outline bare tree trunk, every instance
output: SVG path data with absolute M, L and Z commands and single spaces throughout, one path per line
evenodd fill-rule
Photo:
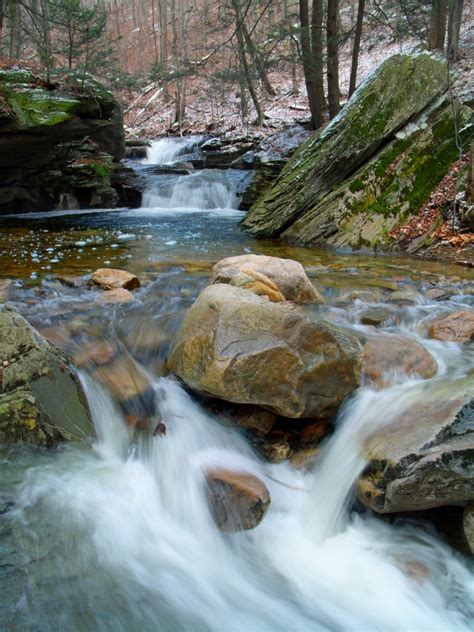
M 311 24 L 311 45 L 313 61 L 315 82 L 317 94 L 319 100 L 321 114 L 326 110 L 326 102 L 324 90 L 324 83 L 323 79 L 324 71 L 323 39 L 323 0 L 313 0 Z
M 349 98 L 354 92 L 357 85 L 357 76 L 359 57 L 361 39 L 362 33 L 364 12 L 365 8 L 365 0 L 358 0 L 358 7 L 357 18 L 354 37 L 352 56 L 351 71 L 349 89 Z
M 269 81 L 261 56 L 260 52 L 257 48 L 250 35 L 244 20 L 241 16 L 240 7 L 239 10 L 239 19 L 247 48 L 249 54 L 252 61 L 255 65 L 256 70 L 265 92 L 270 96 L 275 96 L 275 92 Z
M 339 0 L 328 0 L 327 19 L 327 74 L 328 96 L 329 115 L 331 119 L 335 117 L 340 109 L 339 71 L 338 44 L 338 24 Z
M 444 48 L 446 28 L 447 12 L 447 0 L 432 0 L 432 8 L 431 12 L 428 42 L 428 50 L 438 50 L 442 51 Z
M 158 64 L 159 60 L 158 44 L 157 39 L 156 27 L 155 8 L 155 0 L 151 0 L 152 16 L 152 27 L 153 41 L 155 57 L 155 64 Z
M 242 27 L 242 20 L 240 16 L 239 0 L 231 0 L 231 4 L 233 9 L 235 19 L 239 58 L 249 93 L 255 108 L 257 115 L 256 123 L 261 126 L 263 122 L 263 113 L 255 86 L 252 75 L 251 69 L 248 62 L 246 52 L 245 39 Z
M 160 61 L 163 72 L 166 73 L 168 64 L 168 11 L 167 0 L 159 0 L 160 22 Z M 168 91 L 168 86 L 166 81 L 163 81 L 163 90 L 164 102 L 169 103 L 171 97 Z
M 49 0 L 40 0 L 41 10 L 41 30 L 42 40 L 41 44 L 40 57 L 46 71 L 48 81 L 49 82 L 52 65 L 51 38 L 49 12 Z
M 315 67 L 316 61 L 313 57 L 313 53 L 311 44 L 313 39 L 310 35 L 308 0 L 299 0 L 299 12 L 301 31 L 301 43 L 304 75 L 306 88 L 311 115 L 311 124 L 314 129 L 318 129 L 321 125 L 323 121 L 323 109 L 321 106 L 321 99 L 318 90 L 318 79 Z M 319 2 L 319 0 L 314 0 L 314 2 Z M 322 80 L 322 72 L 321 74 L 321 82 Z
M 468 204 L 474 204 L 474 142 L 472 142 L 470 147 L 469 156 L 468 174 L 467 183 L 467 200 Z
M 19 0 L 9 0 L 10 35 L 10 56 L 17 59 L 20 57 L 21 47 L 21 25 L 20 4 Z
M 0 54 L 4 53 L 3 52 L 3 46 L 4 26 L 4 15 L 5 7 L 4 0 L 0 0 Z
M 451 62 L 455 62 L 459 60 L 459 41 L 462 18 L 463 6 L 463 0 L 451 0 L 449 7 L 448 34 L 448 57 Z

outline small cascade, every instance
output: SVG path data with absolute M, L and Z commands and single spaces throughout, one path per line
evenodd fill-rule
M 213 170 L 200 170 L 185 176 L 167 177 L 164 181 L 163 177 L 158 176 L 150 180 L 149 187 L 144 193 L 142 205 L 146 208 L 211 210 L 220 209 L 230 209 L 238 207 L 237 188 L 242 176 L 242 172 L 238 172 L 238 177 L 231 178 L 228 172 Z
M 157 164 L 164 165 L 171 164 L 176 161 L 181 156 L 191 153 L 202 140 L 202 136 L 191 136 L 183 138 L 163 138 L 158 140 L 152 141 L 152 145 L 147 150 L 147 156 L 142 162 L 142 164 Z

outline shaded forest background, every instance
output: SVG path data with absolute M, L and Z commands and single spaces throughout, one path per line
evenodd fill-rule
M 174 132 L 240 130 L 255 126 L 272 129 L 293 121 L 303 121 L 317 128 L 329 118 L 336 115 L 341 105 L 371 69 L 389 55 L 402 50 L 424 49 L 438 50 L 459 67 L 462 76 L 461 89 L 467 88 L 470 61 L 469 41 L 472 37 L 471 5 L 461 0 L 296 0 L 0 0 L 0 55 L 25 62 L 51 76 L 60 71 L 95 75 L 114 91 L 124 104 L 128 131 L 150 136 L 169 131 Z

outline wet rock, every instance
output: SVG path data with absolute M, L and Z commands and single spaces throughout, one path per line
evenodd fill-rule
M 124 414 L 129 425 L 141 429 L 149 428 L 150 419 L 155 413 L 155 394 L 146 374 L 128 354 L 122 353 L 110 363 L 90 367 L 92 371 L 92 377 L 102 383 L 110 392 L 118 403 Z
M 151 146 L 151 142 L 147 140 L 139 139 L 127 139 L 125 145 L 125 157 L 132 159 L 145 159 L 147 156 L 147 149 Z
M 324 420 L 319 420 L 314 422 L 307 424 L 298 432 L 298 438 L 301 443 L 304 444 L 318 445 L 330 432 L 330 427 L 328 423 Z
M 257 405 L 286 417 L 326 417 L 334 413 L 345 398 L 359 385 L 361 356 L 359 343 L 351 333 L 317 317 L 309 310 L 286 303 L 275 304 L 242 289 L 219 283 L 204 290 L 187 313 L 180 330 L 173 341 L 169 363 L 169 368 L 192 389 L 227 401 Z
M 272 432 L 269 436 L 265 437 L 264 441 L 256 445 L 257 448 L 267 461 L 274 464 L 286 461 L 290 456 L 292 452 L 292 448 L 289 441 L 290 437 L 289 433 Z
M 466 543 L 470 552 L 474 555 L 474 501 L 471 501 L 465 509 L 463 516 L 463 535 Z
M 275 413 L 267 411 L 255 406 L 240 405 L 232 409 L 232 416 L 233 418 L 239 426 L 258 435 L 264 436 L 268 434 L 274 426 L 276 419 Z
M 298 450 L 292 453 L 289 461 L 292 466 L 297 469 L 301 469 L 309 471 L 313 468 L 316 462 L 321 451 L 320 448 L 311 447 Z
M 97 269 L 92 275 L 91 280 L 93 284 L 98 286 L 104 290 L 111 290 L 121 288 L 128 290 L 132 290 L 140 287 L 140 280 L 134 275 L 124 270 L 109 268 Z
M 93 340 L 79 346 L 72 356 L 72 359 L 75 365 L 79 368 L 99 366 L 109 364 L 119 353 L 117 346 L 105 340 Z
M 393 311 L 387 308 L 379 307 L 378 308 L 374 307 L 366 310 L 362 312 L 360 318 L 360 322 L 365 325 L 369 325 L 377 327 L 383 324 L 389 320 L 393 317 Z
M 423 585 L 426 581 L 429 576 L 429 571 L 428 567 L 424 564 L 418 561 L 414 560 L 400 560 L 398 564 L 403 573 L 419 585 Z
M 374 292 L 369 290 L 355 290 L 350 292 L 342 294 L 338 299 L 337 303 L 351 303 L 357 300 L 368 303 L 374 303 L 379 302 L 380 298 L 381 297 Z
M 444 316 L 439 317 L 432 321 L 428 330 L 428 334 L 430 338 L 446 342 L 466 343 L 471 341 L 474 337 L 474 310 L 460 310 Z
M 10 298 L 12 293 L 14 282 L 10 279 L 0 279 L 0 303 L 6 303 Z
M 452 296 L 460 293 L 459 288 L 451 288 L 448 287 L 444 288 L 433 288 L 424 292 L 427 299 L 434 300 L 447 300 Z
M 63 285 L 67 287 L 74 288 L 86 287 L 86 280 L 81 276 L 62 274 L 64 275 L 58 275 L 53 278 L 58 281 Z
M 271 502 L 270 494 L 264 483 L 257 477 L 246 472 L 234 471 L 222 468 L 208 469 L 206 475 L 208 501 L 213 518 L 217 526 L 224 532 L 235 532 L 255 528 L 262 520 Z
M 42 445 L 50 445 L 61 440 L 80 440 L 92 434 L 93 427 L 89 417 L 86 401 L 77 378 L 68 367 L 66 357 L 29 325 L 25 319 L 16 312 L 5 308 L 0 311 L 0 345 L 3 367 L 0 371 L 0 443 L 27 442 Z
M 435 375 L 437 371 L 437 362 L 431 355 L 420 343 L 402 336 L 381 334 L 376 336 L 368 336 L 363 351 L 363 373 L 366 379 L 381 389 L 399 381 L 401 375 L 418 376 L 424 378 L 429 378 Z
M 420 296 L 419 294 L 411 290 L 398 290 L 391 293 L 387 298 L 387 302 L 395 304 L 399 306 L 407 306 L 414 305 L 418 300 Z
M 325 302 L 323 298 L 314 287 L 305 272 L 301 264 L 293 260 L 267 256 L 250 254 L 226 258 L 218 262 L 213 269 L 213 283 L 232 283 L 233 279 L 242 273 L 253 276 L 260 275 L 255 278 L 260 281 L 264 277 L 275 285 L 271 287 L 280 292 L 286 300 L 301 303 L 315 303 L 320 304 Z
M 365 442 L 362 452 L 369 462 L 369 466 L 358 482 L 358 496 L 364 504 L 381 513 L 416 511 L 458 503 L 474 499 L 474 479 L 473 472 L 474 452 L 474 384 L 471 376 L 454 380 L 438 381 L 413 396 L 400 401 L 400 411 Z
M 203 142 L 200 146 L 201 150 L 204 151 L 212 151 L 217 150 L 222 148 L 222 142 L 220 138 L 214 137 L 216 138 L 211 138 Z
M 122 288 L 117 288 L 112 290 L 108 290 L 104 292 L 98 296 L 97 301 L 101 303 L 116 304 L 121 304 L 128 303 L 134 300 L 134 296 L 129 290 Z
M 0 185 L 0 212 L 21 212 L 41 209 L 48 210 L 59 208 L 104 208 L 116 205 L 120 199 L 111 182 L 115 166 L 123 157 L 125 148 L 121 108 L 114 96 L 90 76 L 86 78 L 73 72 L 55 78 L 54 82 L 23 68 L 14 67 L 0 70 L 0 167 L 3 176 Z

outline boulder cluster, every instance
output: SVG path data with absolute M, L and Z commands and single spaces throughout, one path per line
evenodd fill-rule
M 310 468 L 342 405 L 362 384 L 376 390 L 388 388 L 411 376 L 427 380 L 421 397 L 401 401 L 396 417 L 370 431 L 359 448 L 368 465 L 358 481 L 358 500 L 379 513 L 396 513 L 434 508 L 474 501 L 474 383 L 471 377 L 442 378 L 436 360 L 424 345 L 412 338 L 377 331 L 377 327 L 393 316 L 396 305 L 410 305 L 418 298 L 393 286 L 387 306 L 366 309 L 359 318 L 368 325 L 362 330 L 328 320 L 324 297 L 298 262 L 269 256 L 245 255 L 223 259 L 214 266 L 210 284 L 203 289 L 187 312 L 171 342 L 166 367 L 212 413 L 245 434 L 264 460 L 275 463 L 287 460 L 297 468 Z M 59 440 L 83 438 L 93 431 L 84 398 L 65 355 L 37 333 L 13 308 L 4 306 L 0 312 L 0 345 L 3 354 L 0 387 L 0 442 L 25 441 L 48 446 Z M 113 395 L 131 428 L 163 437 L 166 433 L 166 421 L 157 419 L 154 391 L 148 377 L 125 346 L 117 339 L 92 340 L 86 336 L 62 346 L 77 369 L 86 371 Z M 263 519 L 272 499 L 265 483 L 252 472 L 213 467 L 205 471 L 205 488 L 213 520 L 224 533 L 253 528 Z M 107 268 L 97 270 L 87 279 L 61 277 L 60 281 L 68 286 L 88 285 L 96 302 L 119 303 L 136 300 L 133 292 L 141 286 L 140 280 L 130 272 Z M 469 345 L 474 336 L 472 311 L 460 309 L 429 319 L 423 325 L 423 334 L 435 344 L 442 342 Z M 464 522 L 466 537 L 472 544 L 472 505 L 467 505 Z M 8 300 L 12 285 L 5 280 L 0 287 L 3 300 Z M 340 297 L 340 304 L 362 298 L 362 292 Z

